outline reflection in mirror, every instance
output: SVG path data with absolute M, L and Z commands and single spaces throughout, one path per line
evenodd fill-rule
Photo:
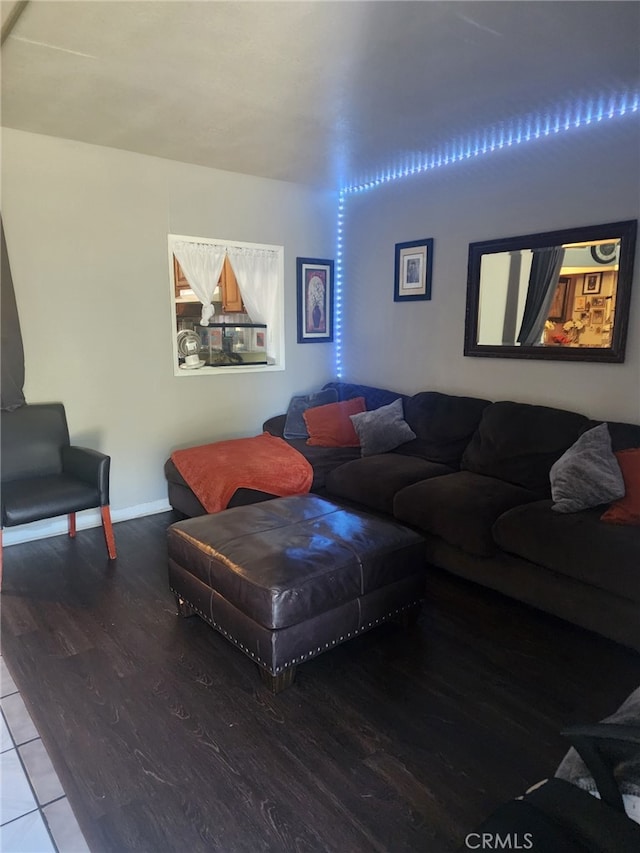
M 503 357 L 581 360 L 623 361 L 637 222 L 631 221 L 471 244 L 469 254 L 469 271 L 465 341 L 465 355 Z

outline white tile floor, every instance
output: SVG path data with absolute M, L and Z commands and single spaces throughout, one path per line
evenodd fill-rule
M 89 849 L 74 816 L 57 775 L 20 694 L 6 666 L 4 658 L 0 656 L 0 850 L 4 853 L 89 853 Z

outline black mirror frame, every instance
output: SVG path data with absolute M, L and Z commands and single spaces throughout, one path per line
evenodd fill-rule
M 471 243 L 469 247 L 464 349 L 464 355 L 477 357 L 620 363 L 624 361 L 625 353 L 637 230 L 637 219 L 619 222 Z M 492 345 L 482 345 L 477 343 L 481 259 L 484 254 L 545 247 L 608 238 L 617 238 L 621 240 L 618 274 L 615 323 L 610 348 L 593 348 Z

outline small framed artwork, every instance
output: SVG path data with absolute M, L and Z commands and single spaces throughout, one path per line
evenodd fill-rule
M 334 261 L 297 257 L 297 297 L 298 343 L 332 342 L 333 338 L 334 274 Z
M 586 310 L 586 299 L 583 295 L 575 299 L 575 306 L 574 311 L 582 311 Z
M 595 295 L 600 294 L 602 283 L 602 273 L 587 273 L 585 275 L 583 287 L 583 294 L 590 294 Z
M 604 320 L 604 309 L 598 309 L 592 311 L 591 316 L 591 325 L 599 325 L 603 324 Z
M 395 268 L 394 301 L 399 302 L 431 299 L 431 288 L 433 249 L 433 238 L 395 244 Z
M 560 277 L 554 295 L 549 311 L 548 319 L 554 321 L 564 320 L 565 310 L 568 292 L 568 288 L 570 281 L 570 277 Z
M 605 304 L 605 296 L 595 296 L 591 301 L 592 307 L 597 308 L 604 308 Z
M 209 328 L 209 344 L 210 348 L 215 349 L 221 350 L 223 346 L 222 339 L 222 328 Z

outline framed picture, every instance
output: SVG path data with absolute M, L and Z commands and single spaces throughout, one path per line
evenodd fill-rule
M 255 329 L 254 332 L 252 349 L 255 351 L 260 351 L 265 349 L 266 345 L 266 333 L 264 329 Z
M 591 325 L 601 325 L 604 321 L 604 309 L 598 309 L 592 311 L 591 316 Z
M 568 292 L 568 288 L 570 281 L 570 277 L 560 277 L 554 295 L 549 311 L 548 319 L 554 321 L 564 320 L 565 315 L 565 310 Z
M 222 337 L 222 328 L 211 328 L 209 331 L 209 344 L 210 348 L 215 349 L 221 350 L 223 348 Z
M 602 286 L 602 273 L 587 273 L 585 275 L 583 287 L 583 294 L 599 294 Z
M 579 297 L 576 297 L 575 302 L 575 306 L 574 311 L 586 311 L 586 299 L 583 295 Z
M 395 270 L 394 301 L 399 302 L 431 299 L 431 288 L 433 249 L 433 238 L 395 244 Z
M 334 297 L 333 293 L 334 261 L 297 257 L 297 297 L 298 343 L 333 342 L 333 317 Z
M 605 304 L 605 296 L 595 296 L 591 301 L 592 307 L 597 308 L 604 308 Z

